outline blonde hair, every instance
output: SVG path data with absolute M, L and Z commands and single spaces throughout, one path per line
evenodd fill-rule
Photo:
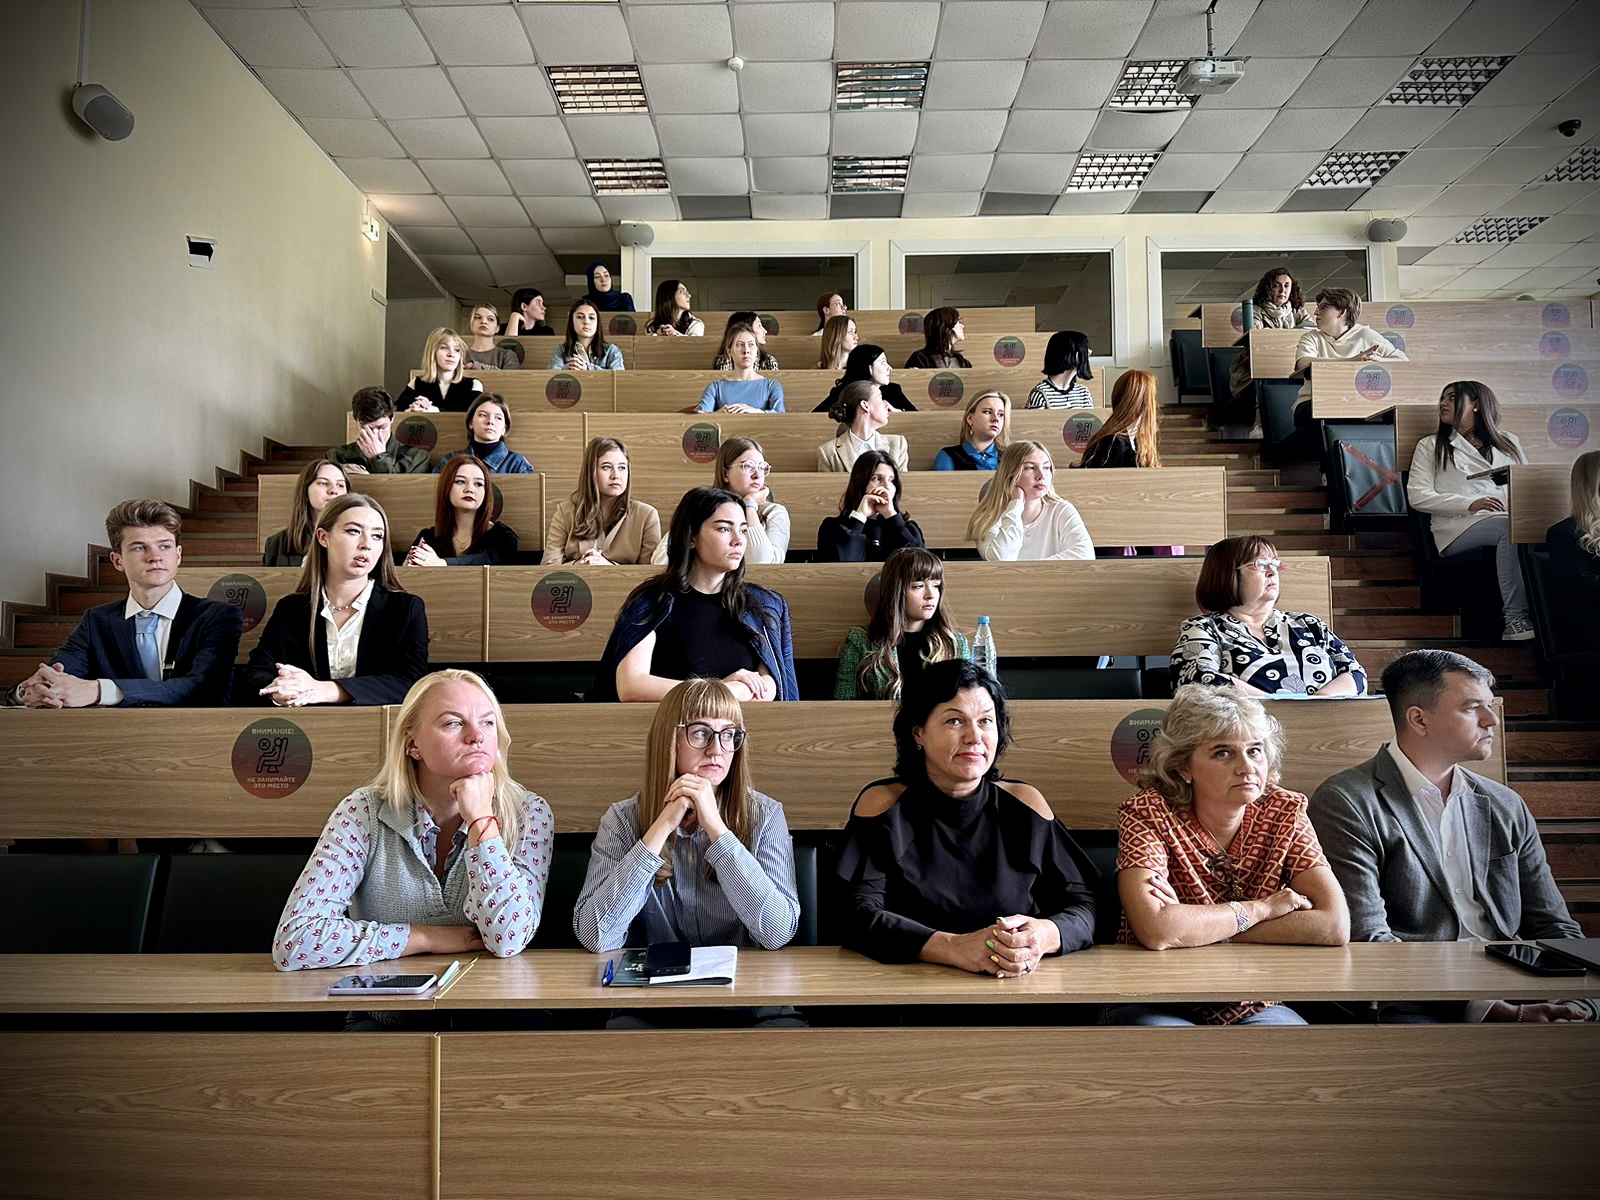
M 1152 745 L 1150 765 L 1136 780 L 1139 787 L 1156 789 L 1173 808 L 1191 808 L 1194 802 L 1193 785 L 1179 772 L 1190 764 L 1194 752 L 1202 745 L 1241 732 L 1261 742 L 1266 756 L 1268 779 L 1274 785 L 1280 780 L 1284 741 L 1282 727 L 1259 701 L 1230 689 L 1201 684 L 1187 684 L 1176 691 Z
M 1012 501 L 1012 494 L 1026 459 L 1035 452 L 1043 454 L 1054 468 L 1053 460 L 1047 447 L 1038 441 L 1022 439 L 1005 446 L 994 476 L 990 481 L 969 522 L 967 537 L 976 540 L 993 528 Z M 1055 490 L 1053 479 L 1045 495 L 1045 503 L 1065 503 Z
M 460 381 L 463 377 L 465 366 L 465 343 L 457 332 L 447 327 L 440 327 L 432 331 L 426 341 L 424 349 L 424 360 L 418 377 L 425 382 L 442 381 L 446 385 L 452 385 Z M 456 369 L 449 379 L 441 381 L 437 365 L 437 350 L 448 340 L 456 343 L 459 353 Z
M 492 808 L 508 852 L 518 844 L 522 819 L 521 789 L 511 780 L 506 755 L 510 741 L 501 706 L 486 681 L 474 672 L 460 669 L 446 669 L 428 673 L 410 687 L 396 715 L 391 719 L 384 762 L 371 783 L 384 803 L 398 815 L 411 820 L 423 800 L 417 780 L 418 765 L 409 752 L 413 748 L 412 735 L 419 722 L 421 708 L 429 693 L 438 687 L 456 682 L 476 685 L 488 699 L 496 720 L 496 754 L 491 772 L 495 784 Z
M 728 720 L 743 728 L 742 706 L 723 680 L 712 678 L 691 678 L 676 685 L 659 702 L 646 741 L 644 778 L 638 805 L 638 835 L 642 838 L 660 815 L 667 792 L 680 773 L 677 767 L 677 734 L 679 726 L 707 718 Z M 741 844 L 752 850 L 752 809 L 746 750 L 748 741 L 733 753 L 727 774 L 715 790 L 719 812 L 727 826 Z M 659 885 L 672 875 L 670 853 L 654 878 Z M 707 865 L 706 878 L 715 877 Z
M 1600 450 L 1585 452 L 1574 461 L 1571 473 L 1571 490 L 1572 514 L 1575 519 L 1580 546 L 1590 553 L 1600 555 Z
M 1011 400 L 1007 394 L 997 389 L 986 389 L 979 392 L 966 402 L 963 408 L 958 435 L 958 444 L 969 441 L 971 432 L 968 422 L 978 405 L 987 399 L 997 398 L 1001 401 L 1003 410 L 1003 422 L 1001 430 L 994 443 L 1003 450 L 1009 441 L 1011 425 Z

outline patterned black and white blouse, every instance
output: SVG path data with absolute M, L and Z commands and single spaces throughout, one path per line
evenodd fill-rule
M 1268 693 L 1315 694 L 1342 674 L 1352 675 L 1359 695 L 1367 692 L 1366 674 L 1353 654 L 1321 619 L 1311 614 L 1275 610 L 1265 624 L 1265 641 L 1259 640 L 1244 622 L 1228 613 L 1213 613 L 1190 618 L 1182 624 L 1170 666 L 1173 687 L 1194 683 L 1222 686 L 1237 678 Z

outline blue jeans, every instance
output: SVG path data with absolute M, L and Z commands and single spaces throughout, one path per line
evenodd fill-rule
M 1181 1005 L 1124 1004 L 1103 1006 L 1099 1018 L 1100 1025 L 1170 1026 L 1194 1026 L 1202 1023 L 1197 1019 L 1193 1007 Z M 1286 1005 L 1277 1004 L 1232 1023 L 1238 1025 L 1262 1025 L 1295 1026 L 1308 1024 L 1303 1018 Z
M 1497 582 L 1501 596 L 1504 620 L 1515 618 L 1527 619 L 1529 603 L 1516 548 L 1511 539 L 1508 515 L 1497 515 L 1478 520 L 1438 552 L 1443 558 L 1484 547 L 1494 547 Z

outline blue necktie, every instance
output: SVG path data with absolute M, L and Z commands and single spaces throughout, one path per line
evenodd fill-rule
M 145 677 L 152 681 L 160 681 L 162 677 L 157 631 L 158 614 L 151 612 L 142 612 L 134 615 L 136 648 Z

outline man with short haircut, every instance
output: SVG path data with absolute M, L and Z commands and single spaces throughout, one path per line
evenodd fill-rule
M 89 609 L 53 659 L 8 693 L 8 702 L 35 708 L 106 706 L 219 706 L 228 703 L 230 679 L 242 631 L 242 615 L 238 607 L 185 594 L 174 580 L 181 558 L 181 520 L 175 509 L 158 500 L 129 500 L 114 507 L 105 519 L 112 566 L 128 578 L 128 598 Z
M 1419 650 L 1398 657 L 1382 674 L 1397 736 L 1371 759 L 1328 778 L 1310 798 L 1310 815 L 1326 855 L 1345 893 L 1351 913 L 1351 941 L 1526 940 L 1582 936 L 1552 877 L 1535 822 L 1524 801 L 1514 791 L 1467 768 L 1492 756 L 1499 718 L 1494 709 L 1493 674 L 1469 658 L 1448 651 Z M 1467 1005 L 1466 1020 L 1537 1021 L 1594 1019 L 1589 1002 L 1537 1004 L 1479 1001 Z
M 355 441 L 330 449 L 326 457 L 349 473 L 398 474 L 424 474 L 430 471 L 429 454 L 423 448 L 401 445 L 391 434 L 396 407 L 390 394 L 382 387 L 373 386 L 360 389 L 352 396 L 351 413 L 358 427 L 358 437 Z

